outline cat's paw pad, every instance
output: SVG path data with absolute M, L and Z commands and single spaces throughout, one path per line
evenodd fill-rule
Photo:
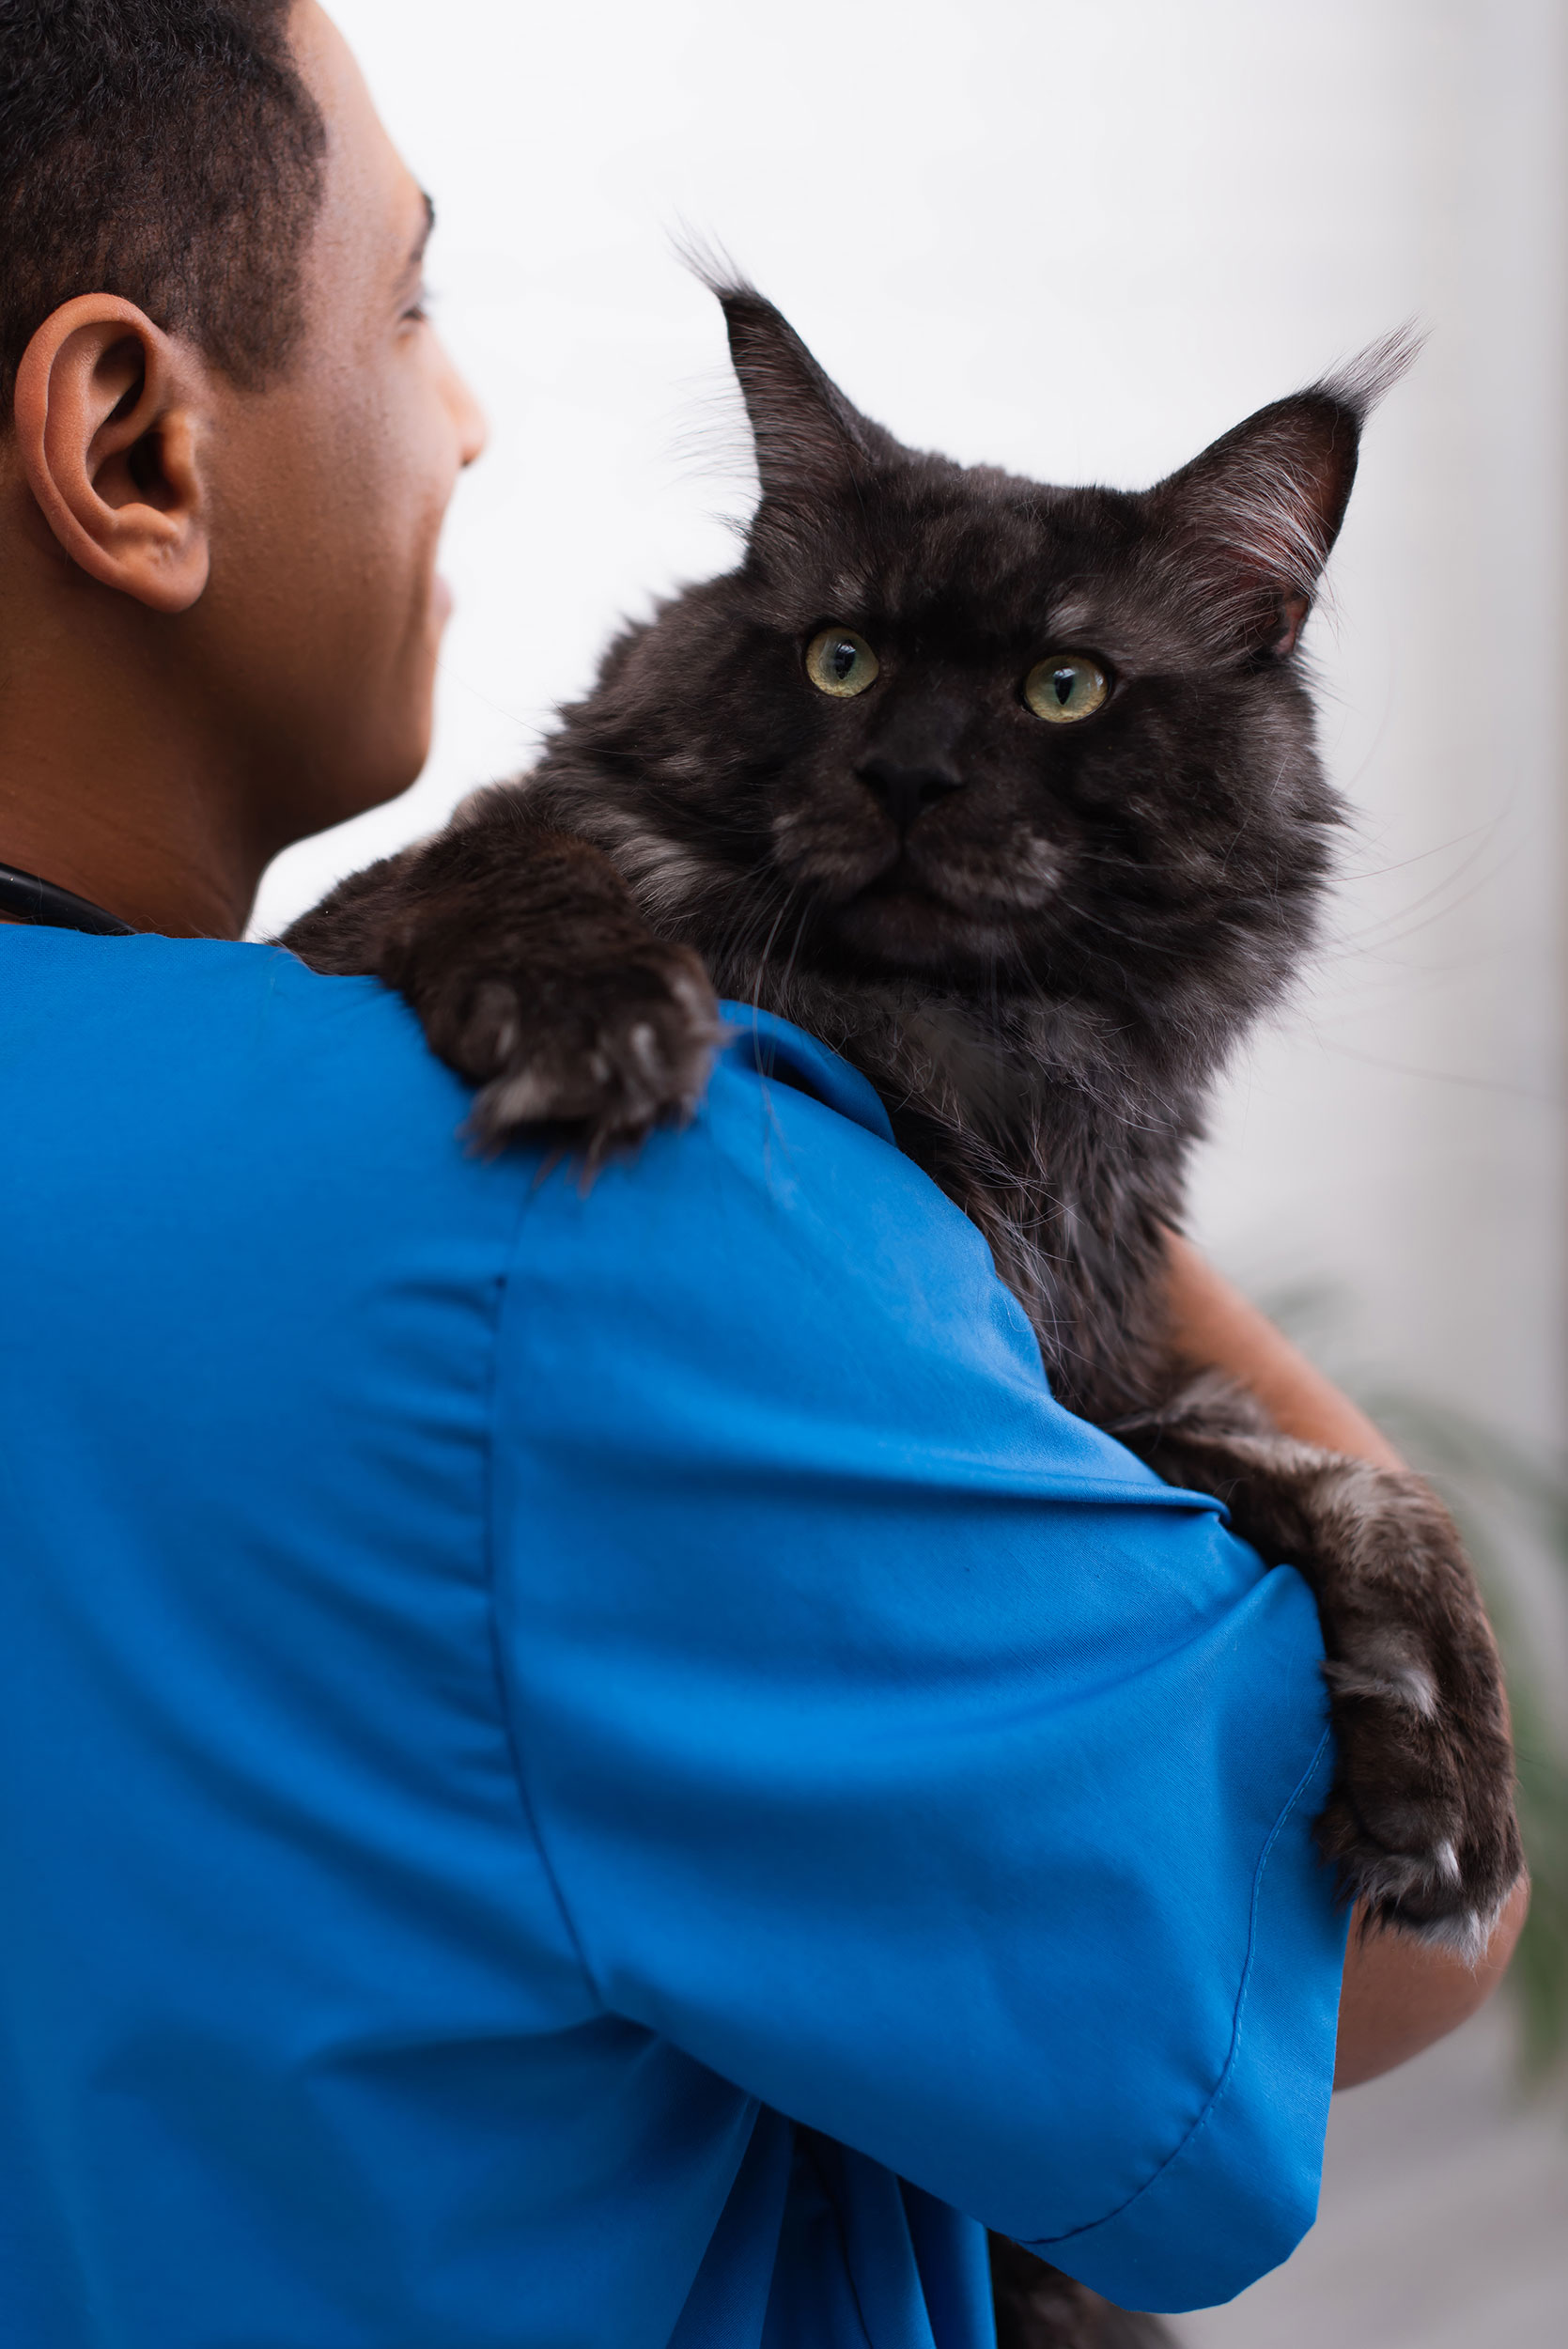
M 469 1125 L 480 1146 L 493 1151 L 533 1128 L 568 1128 L 590 1174 L 613 1152 L 635 1148 L 657 1125 L 683 1122 L 693 1113 L 706 1088 L 721 1030 L 716 999 L 699 958 L 688 949 L 647 940 L 625 959 L 597 971 L 574 970 L 540 988 L 492 973 L 474 984 L 442 1047 L 443 1057 L 480 1085 Z
M 1325 1666 L 1340 1757 L 1335 1786 L 1317 1828 L 1318 1843 L 1344 1890 L 1374 1923 L 1391 1923 L 1473 1964 L 1479 1959 L 1521 1870 L 1522 1857 L 1514 1817 L 1512 1757 L 1498 1699 L 1495 1657 L 1480 1620 L 1459 1616 L 1434 1633 L 1370 1626 Z

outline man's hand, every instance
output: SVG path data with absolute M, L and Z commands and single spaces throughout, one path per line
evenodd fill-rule
M 1473 1968 L 1457 1957 L 1390 1930 L 1364 1936 L 1359 1911 L 1353 1920 L 1342 1990 L 1334 2083 L 1336 2089 L 1352 2088 L 1401 2064 L 1464 2023 L 1486 2001 L 1505 1973 L 1529 1908 L 1529 1877 L 1520 1877 L 1494 1931 L 1486 1953 Z
M 1502 1911 L 1484 1956 L 1475 1966 L 1392 1930 L 1367 1934 L 1360 1911 L 1353 1918 L 1342 1992 L 1335 2086 L 1352 2087 L 1396 2067 L 1458 2027 L 1483 2004 L 1504 1974 L 1529 1909 L 1529 1878 L 1520 1878 Z M 1372 1423 L 1187 1242 L 1172 1236 L 1169 1298 L 1177 1350 L 1192 1365 L 1220 1369 L 1257 1398 L 1283 1435 L 1397 1470 L 1405 1465 Z

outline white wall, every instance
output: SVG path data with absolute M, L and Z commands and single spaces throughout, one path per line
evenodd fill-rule
M 1432 331 L 1425 358 L 1374 422 L 1334 574 L 1335 612 L 1313 621 L 1331 768 L 1360 811 L 1327 952 L 1293 1016 L 1254 1049 L 1227 1097 L 1200 1182 L 1203 1233 L 1255 1285 L 1306 1274 L 1343 1284 L 1368 1357 L 1557 1439 L 1562 1406 L 1561 838 L 1564 480 L 1563 143 L 1568 28 L 1556 0 L 855 0 L 819 8 L 728 1 L 339 0 L 338 14 L 443 219 L 432 259 L 444 329 L 492 413 L 493 449 L 458 499 L 446 562 L 459 591 L 430 773 L 402 805 L 290 853 L 270 877 L 260 919 L 275 927 L 341 872 L 438 821 L 461 789 L 523 765 L 551 704 L 584 683 L 607 628 L 658 589 L 727 563 L 734 544 L 716 517 L 746 503 L 716 307 L 670 260 L 666 233 L 682 220 L 722 238 L 863 405 L 907 439 L 1056 479 L 1151 480 L 1248 412 L 1416 312 Z M 1287 2272 L 1185 2331 L 1194 2348 L 1558 2342 L 1563 2290 L 1559 2124 L 1506 2122 L 1497 2014 L 1335 2114 L 1324 2221 Z
M 446 556 L 460 599 L 443 672 L 437 753 L 424 783 L 401 805 L 289 853 L 269 878 L 258 920 L 273 928 L 341 872 L 437 821 L 462 788 L 522 765 L 552 702 L 581 686 L 614 617 L 731 558 L 720 515 L 745 507 L 717 309 L 669 257 L 667 232 L 683 221 L 722 239 L 862 404 L 907 439 L 1055 479 L 1151 480 L 1246 412 L 1414 313 L 1433 331 L 1426 357 L 1375 421 L 1334 574 L 1336 613 L 1313 622 L 1331 766 L 1360 811 L 1327 953 L 1295 1015 L 1254 1050 L 1229 1095 L 1200 1185 L 1203 1235 L 1253 1281 L 1327 1274 L 1351 1292 L 1369 1353 L 1553 1434 L 1560 1415 L 1560 853 L 1564 22 L 1553 0 L 844 0 L 823 10 L 726 0 L 580 0 L 571 8 L 475 0 L 341 0 L 336 12 L 442 219 L 431 262 L 444 330 L 492 413 L 493 449 L 459 497 Z

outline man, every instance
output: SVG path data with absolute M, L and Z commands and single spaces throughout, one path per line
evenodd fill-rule
M 1286 2253 L 1312 2217 L 1338 2016 L 1341 2078 L 1369 2077 L 1461 2020 L 1507 1960 L 1518 1901 L 1480 1973 L 1391 1937 L 1350 1946 L 1309 1837 L 1328 1766 L 1312 1607 L 1293 1573 L 1264 1574 L 1219 1519 L 1050 1404 L 1029 1334 L 971 1228 L 893 1149 L 879 1105 L 844 1064 L 777 1024 L 724 1055 L 701 1119 L 581 1193 L 524 1154 L 482 1164 L 461 1147 L 462 1097 L 396 1000 L 237 941 L 264 864 L 286 843 L 398 793 L 424 763 L 443 598 L 433 570 L 442 514 L 483 428 L 420 308 L 428 205 L 390 148 L 344 46 L 311 0 L 0 0 L 0 2340 L 15 2349 L 805 2343 L 969 2349 L 989 2331 L 984 2222 L 1128 2305 L 1191 2306 L 1228 2295 Z M 1192 1352 L 1252 1380 L 1284 1426 L 1380 1457 L 1379 1439 L 1186 1252 L 1172 1291 Z

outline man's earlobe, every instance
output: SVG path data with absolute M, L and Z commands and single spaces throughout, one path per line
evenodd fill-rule
M 85 573 L 157 612 L 172 614 L 190 609 L 205 590 L 210 564 L 202 447 L 210 377 L 200 356 L 163 334 L 140 309 L 116 296 L 86 294 L 60 307 L 34 334 L 19 369 L 13 403 L 16 450 L 33 496 L 61 548 Z

